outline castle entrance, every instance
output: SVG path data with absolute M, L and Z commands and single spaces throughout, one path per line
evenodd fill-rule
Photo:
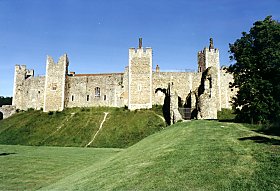
M 179 112 L 184 120 L 190 120 L 191 118 L 191 108 L 189 108 L 179 107 L 178 110 L 179 108 Z

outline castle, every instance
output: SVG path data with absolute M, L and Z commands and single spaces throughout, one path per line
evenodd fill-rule
M 94 107 L 98 106 L 121 107 L 127 106 L 129 110 L 142 109 L 147 109 L 156 104 L 165 106 L 170 114 L 170 119 L 175 121 L 185 114 L 180 113 L 180 108 L 188 108 L 191 118 L 213 119 L 217 119 L 217 111 L 223 108 L 231 108 L 230 101 L 235 94 L 235 90 L 229 88 L 229 82 L 233 81 L 232 75 L 220 68 L 219 57 L 219 50 L 214 47 L 212 38 L 209 46 L 198 52 L 198 72 L 161 72 L 159 66 L 153 72 L 153 59 L 152 48 L 142 48 L 142 38 L 140 38 L 138 48 L 129 48 L 129 53 L 128 64 L 123 73 L 89 74 L 77 74 L 74 72 L 68 72 L 69 61 L 66 54 L 60 57 L 57 64 L 49 55 L 46 62 L 46 76 L 34 76 L 34 70 L 27 69 L 25 65 L 15 65 L 13 104 L 17 109 L 24 110 L 31 108 L 38 110 L 43 109 L 44 112 L 53 111 L 61 111 L 65 108 L 78 107 Z

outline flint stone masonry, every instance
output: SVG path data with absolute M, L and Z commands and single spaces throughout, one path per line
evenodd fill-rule
M 132 110 L 137 109 L 143 109 L 152 108 L 152 51 L 151 47 L 146 49 L 142 48 L 142 39 L 139 43 L 139 47 L 138 49 L 130 48 L 129 51 L 129 78 L 128 105 L 128 109 Z
M 4 106 L 0 107 L 0 111 L 3 115 L 3 119 L 5 119 L 11 116 L 16 113 L 16 107 L 11 105 L 2 105 Z
M 152 71 L 153 65 L 153 59 L 152 48 L 146 48 L 142 47 L 142 38 L 137 48 L 130 48 L 128 56 L 128 64 L 123 73 L 91 74 L 77 74 L 73 72 L 68 73 L 69 61 L 66 54 L 60 57 L 59 61 L 56 64 L 51 57 L 47 57 L 46 68 L 46 76 L 42 77 L 34 77 L 34 70 L 27 69 L 25 65 L 16 65 L 15 70 L 13 104 L 16 109 L 27 110 L 28 108 L 41 109 L 46 112 L 51 111 L 60 111 L 65 108 L 78 107 L 93 107 L 98 106 L 121 107 L 127 106 L 130 110 L 151 108 L 154 104 L 163 105 L 165 109 L 169 108 L 170 114 L 170 118 L 176 122 L 181 119 L 178 109 L 180 107 L 191 108 L 192 118 L 203 119 L 217 119 L 217 112 L 223 108 L 231 108 L 230 101 L 236 94 L 236 89 L 229 87 L 229 83 L 233 81 L 233 76 L 220 68 L 219 57 L 219 50 L 214 47 L 213 40 L 210 40 L 210 46 L 198 52 L 198 72 L 161 72 L 159 66 L 156 67 L 156 71 Z

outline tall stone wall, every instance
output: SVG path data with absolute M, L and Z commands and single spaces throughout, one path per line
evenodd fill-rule
M 229 84 L 234 82 L 233 75 L 229 73 L 226 72 L 226 68 L 224 68 L 220 70 L 221 80 L 221 108 L 227 108 L 231 109 L 232 108 L 232 104 L 231 103 L 232 99 L 237 93 L 237 88 L 231 88 Z
M 120 98 L 123 93 L 123 73 L 113 73 L 111 74 L 80 74 L 68 77 L 67 86 L 67 90 L 66 107 L 85 107 L 102 106 L 119 107 L 124 106 L 123 99 Z
M 186 100 L 192 91 L 194 91 L 199 87 L 201 78 L 201 74 L 199 73 L 185 72 L 153 72 L 153 104 L 159 104 L 159 105 L 163 104 L 165 96 L 164 92 L 163 94 L 164 89 L 167 89 L 169 82 L 172 86 L 172 89 L 176 90 L 176 95 L 178 95 L 179 99 L 182 103 L 180 104 L 182 105 L 186 104 Z
M 66 81 L 68 70 L 68 59 L 66 54 L 62 56 L 61 56 L 58 62 L 56 64 L 52 58 L 48 56 L 47 60 L 46 69 L 45 91 L 44 100 L 44 107 L 43 109 L 45 112 L 50 111 L 61 111 L 64 109 L 65 105 Z
M 145 48 L 140 47 L 140 45 L 138 49 L 130 48 L 129 51 L 129 79 L 128 102 L 128 108 L 131 110 L 145 108 L 152 108 L 152 49 L 150 48 L 143 49 Z
M 43 102 L 44 88 L 45 78 L 43 77 L 34 77 L 34 70 L 27 69 L 25 65 L 16 65 L 15 68 L 14 82 L 13 105 L 16 106 L 16 109 L 25 110 L 29 108 L 39 109 L 43 107 Z
M 190 107 L 194 117 L 201 118 L 213 119 L 217 118 L 217 111 L 223 108 L 231 108 L 230 104 L 231 98 L 235 95 L 237 90 L 229 88 L 229 83 L 233 81 L 233 76 L 220 69 L 219 56 L 219 50 L 214 48 L 213 42 L 210 38 L 210 43 L 209 48 L 204 48 L 203 51 L 198 52 L 198 72 L 160 72 L 159 66 L 156 67 L 156 71 L 152 73 L 152 48 L 142 48 L 142 40 L 140 39 L 138 48 L 129 48 L 129 65 L 125 68 L 124 73 L 96 74 L 68 74 L 68 60 L 67 55 L 63 55 L 56 64 L 51 57 L 47 57 L 46 72 L 46 77 L 34 77 L 34 71 L 26 69 L 25 65 L 15 67 L 14 93 L 13 104 L 18 109 L 26 110 L 29 108 L 40 109 L 43 107 L 44 112 L 51 111 L 60 111 L 67 107 L 82 107 L 103 106 L 122 107 L 127 105 L 130 110 L 145 108 L 151 108 L 153 104 L 161 105 L 172 102 L 171 109 L 182 107 Z M 170 86 L 172 91 L 167 92 Z M 168 97 L 169 102 L 165 101 Z

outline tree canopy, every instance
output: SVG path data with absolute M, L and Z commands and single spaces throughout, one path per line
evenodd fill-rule
M 231 55 L 229 59 L 237 61 L 229 67 L 228 71 L 234 74 L 234 83 L 230 84 L 234 87 L 238 88 L 237 96 L 233 99 L 233 106 L 235 107 L 237 115 L 237 120 L 244 122 L 256 123 L 273 122 L 280 119 L 280 23 L 277 21 L 272 19 L 272 16 L 268 16 L 262 21 L 255 22 L 249 32 L 250 33 L 243 32 L 241 38 L 236 40 L 234 43 L 229 45 L 230 49 L 229 51 Z
M 3 105 L 12 105 L 12 97 L 6 97 L 0 96 L 0 107 Z

